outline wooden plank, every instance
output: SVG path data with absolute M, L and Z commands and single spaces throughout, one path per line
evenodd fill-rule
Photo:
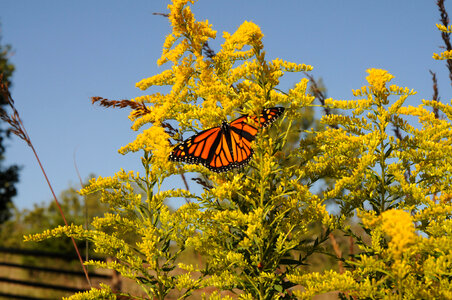
M 57 290 L 70 292 L 74 293 L 79 292 L 86 291 L 86 289 L 81 289 L 73 287 L 64 286 L 60 285 L 43 283 L 38 282 L 34 282 L 9 278 L 0 276 L 0 282 L 4 282 L 14 284 L 43 288 Z
M 66 260 L 78 260 L 78 257 L 76 255 L 75 250 L 74 253 L 64 253 L 56 252 L 42 251 L 25 249 L 21 249 L 4 247 L 0 247 L 0 252 L 18 255 L 27 255 L 43 257 L 58 258 Z M 96 256 L 90 256 L 89 259 L 105 261 L 105 258 L 100 257 Z
M 42 300 L 45 298 L 39 298 L 28 296 L 22 295 L 18 295 L 7 293 L 0 292 L 0 297 L 4 297 L 8 299 L 12 299 L 27 300 Z
M 33 270 L 38 271 L 49 272 L 62 274 L 78 276 L 85 276 L 84 272 L 80 271 L 67 270 L 44 267 L 41 267 L 29 265 L 24 265 L 15 263 L 1 262 L 0 261 L 0 266 L 4 266 L 17 268 Z M 111 278 L 111 275 L 104 274 L 100 274 L 92 272 L 93 273 L 89 273 L 89 276 L 92 277 L 102 278 L 109 279 Z

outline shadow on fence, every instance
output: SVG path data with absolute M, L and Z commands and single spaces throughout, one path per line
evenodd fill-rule
M 85 276 L 75 255 L 69 255 L 58 253 L 30 250 L 7 248 L 0 247 L 0 299 L 22 299 L 26 300 L 49 299 L 61 299 L 62 296 L 66 296 L 89 289 Z M 104 282 L 108 284 L 118 280 L 117 275 L 106 269 L 104 273 L 90 271 L 89 273 L 93 286 L 98 286 L 100 282 Z M 89 258 L 99 260 L 98 256 Z

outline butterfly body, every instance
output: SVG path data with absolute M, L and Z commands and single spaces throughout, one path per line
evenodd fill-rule
M 251 144 L 258 132 L 258 128 L 262 128 L 266 127 L 275 121 L 284 111 L 283 107 L 265 108 L 259 117 L 249 117 L 245 114 L 229 123 L 225 121 L 220 126 L 211 128 L 203 131 L 176 145 L 169 157 L 172 161 L 186 162 L 192 164 L 201 164 L 215 172 L 225 172 L 234 168 L 238 168 L 247 164 L 253 155 Z

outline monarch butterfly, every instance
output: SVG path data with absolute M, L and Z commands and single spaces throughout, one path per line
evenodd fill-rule
M 195 135 L 175 146 L 169 157 L 170 161 L 186 162 L 192 164 L 201 164 L 215 172 L 225 172 L 235 168 L 241 167 L 248 163 L 253 153 L 251 147 L 251 143 L 255 138 L 258 132 L 258 128 L 262 128 L 266 127 L 275 121 L 284 111 L 284 107 L 274 107 L 272 108 L 265 108 L 259 116 L 250 117 L 243 115 L 229 123 L 224 121 L 221 126 L 214 127 L 201 132 Z

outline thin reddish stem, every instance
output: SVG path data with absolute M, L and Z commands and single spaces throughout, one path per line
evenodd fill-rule
M 36 151 L 30 140 L 30 146 L 37 160 L 43 174 L 47 182 L 53 196 L 58 209 L 66 226 L 68 227 L 69 226 L 64 214 L 64 213 L 60 205 L 56 195 L 51 184 L 43 167 Z M 83 269 L 86 279 L 90 287 L 92 287 L 92 286 L 86 267 L 83 262 L 83 260 L 80 253 L 77 245 L 74 238 L 70 237 L 77 254 L 79 260 Z
M 32 150 L 37 160 L 43 174 L 47 182 L 53 196 L 58 209 L 66 226 L 69 226 L 55 193 L 49 180 L 44 169 L 37 153 L 34 147 L 31 142 L 31 140 L 14 105 L 14 102 L 9 92 L 7 83 L 3 81 L 3 74 L 0 74 L 0 92 L 3 96 L 6 102 L 9 104 L 13 111 L 13 114 L 10 116 L 6 114 L 6 111 L 0 114 L 1 119 L 7 122 L 12 126 L 11 131 L 26 142 Z M 74 238 L 71 237 L 72 242 L 75 249 L 83 270 L 88 283 L 91 288 L 92 286 L 87 270 L 84 264 L 77 245 Z

